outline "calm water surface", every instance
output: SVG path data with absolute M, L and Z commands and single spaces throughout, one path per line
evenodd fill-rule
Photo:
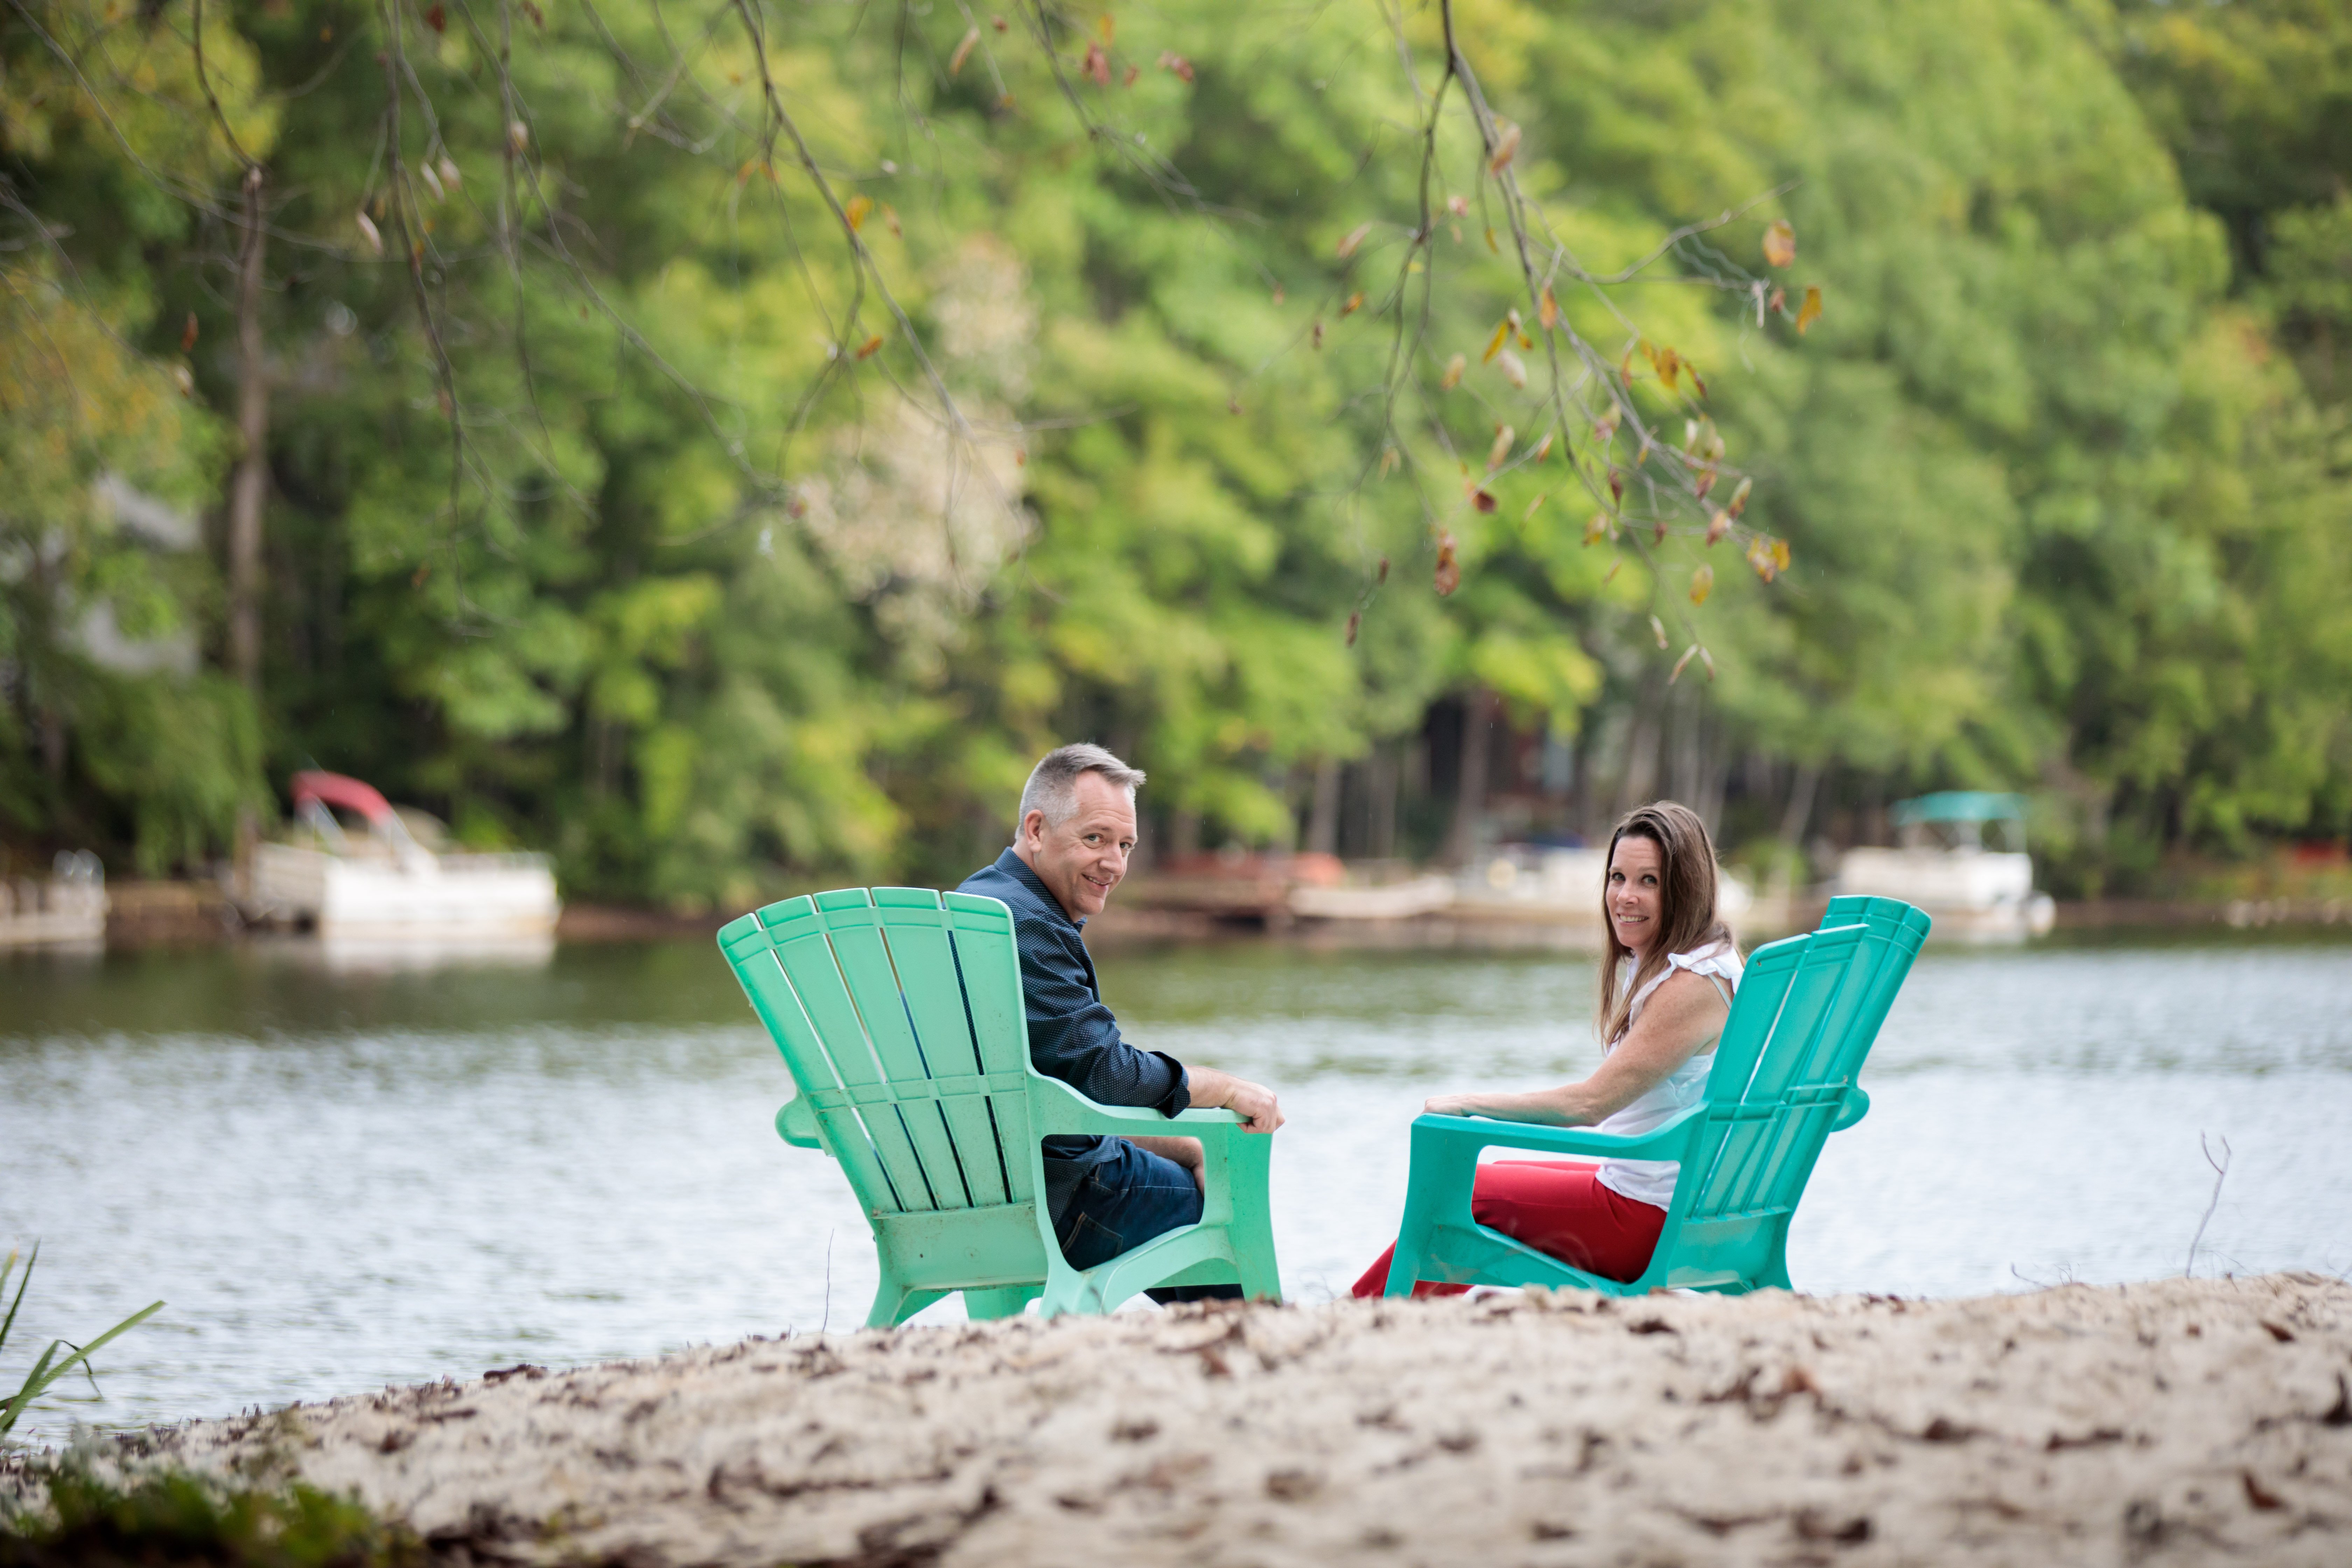
M 830 1161 L 780 1143 L 770 1122 L 790 1083 L 712 947 L 701 942 L 563 949 L 546 968 L 338 974 L 299 946 L 81 960 L 0 958 L 0 1244 L 43 1242 L 39 1272 L 0 1377 L 12 1389 L 33 1342 L 88 1335 L 158 1296 L 169 1308 L 103 1355 L 100 1383 L 37 1408 L 19 1435 L 57 1441 L 76 1425 L 174 1420 L 532 1361 L 556 1365 L 863 1320 L 875 1280 L 869 1236 Z M 2234 1155 L 2198 1271 L 2352 1266 L 2352 945 L 2273 942 L 1923 954 L 1864 1073 L 1874 1113 L 1830 1144 L 1795 1225 L 1790 1268 L 1801 1289 L 1951 1294 L 2179 1273 L 2213 1184 L 2198 1140 L 2227 1138 Z M 1424 1096 L 1450 1086 L 1554 1083 L 1591 1069 L 1589 959 L 1232 947 L 1104 954 L 1106 992 L 1137 1041 L 1277 1085 L 1290 1117 L 1274 1163 L 1275 1223 L 1288 1295 L 1309 1301 L 1343 1291 L 1389 1237 L 1404 1190 L 1407 1124 Z

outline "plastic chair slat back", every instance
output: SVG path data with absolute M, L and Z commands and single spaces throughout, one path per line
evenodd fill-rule
M 919 1047 L 939 1089 L 939 1110 L 952 1140 L 971 1201 L 982 1207 L 1008 1202 L 1007 1152 L 999 1143 L 985 1080 L 948 931 L 948 918 L 939 894 L 931 889 L 877 888 L 872 892 L 908 1016 Z
M 1021 989 L 1019 959 L 1011 912 L 998 900 L 950 891 L 943 896 L 950 940 L 972 1037 L 981 1061 L 991 1080 L 1026 1070 L 1028 1057 L 1026 1024 Z M 988 1100 L 1001 1148 L 1008 1190 L 1014 1199 L 1026 1201 L 1034 1194 L 1031 1155 L 1034 1146 L 1025 1093 L 992 1091 Z

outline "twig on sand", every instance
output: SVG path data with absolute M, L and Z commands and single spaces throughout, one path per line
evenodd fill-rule
M 824 1289 L 824 1303 L 820 1330 L 822 1336 L 829 1328 L 831 1275 L 831 1256 L 835 1231 L 829 1229 L 826 1254 Z
M 2200 1144 L 2207 1162 L 2217 1173 L 2209 1205 L 2192 1238 L 2183 1278 L 2192 1277 L 2195 1259 L 2203 1236 L 2217 1207 L 2231 1160 L 2231 1150 L 2226 1137 L 2221 1138 L 2221 1156 L 2218 1161 L 2214 1158 L 2204 1133 L 2200 1131 Z

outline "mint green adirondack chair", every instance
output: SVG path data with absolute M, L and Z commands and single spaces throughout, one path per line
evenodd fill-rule
M 1108 1312 L 1146 1288 L 1238 1282 L 1252 1299 L 1279 1299 L 1267 1196 L 1271 1138 L 1244 1132 L 1230 1110 L 1190 1110 L 1171 1121 L 1152 1109 L 1101 1106 L 1031 1067 L 1012 913 L 1000 900 L 915 888 L 843 889 L 772 904 L 725 925 L 717 940 L 784 1059 L 799 1092 L 775 1119 L 787 1142 L 824 1151 L 839 1163 L 873 1226 L 881 1279 L 867 1325 L 893 1326 L 950 1291 L 961 1290 L 971 1318 L 1011 1316 L 1041 1298 L 1043 1313 Z M 1067 1266 L 1045 1213 L 1040 1138 L 1060 1134 L 1181 1135 L 1200 1138 L 1206 1154 L 1204 1217 L 1086 1271 Z
M 1704 1100 L 1644 1135 L 1425 1114 L 1412 1123 L 1409 1192 L 1385 1294 L 1407 1296 L 1417 1280 L 1466 1284 L 1569 1286 L 1628 1296 L 1673 1286 L 1730 1293 L 1790 1285 L 1785 1256 L 1788 1226 L 1828 1134 L 1859 1121 L 1869 1103 L 1854 1079 L 1930 925 L 1927 914 L 1896 900 L 1845 896 L 1832 900 L 1819 930 L 1765 946 L 1749 958 L 1718 1045 Z M 1470 1204 L 1478 1155 L 1487 1146 L 1569 1156 L 1675 1160 L 1681 1166 L 1666 1219 L 1647 1269 L 1630 1283 L 1593 1276 L 1475 1222 Z

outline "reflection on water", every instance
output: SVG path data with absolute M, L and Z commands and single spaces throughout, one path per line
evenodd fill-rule
M 845 1185 L 824 1157 L 780 1144 L 769 1121 L 790 1086 L 710 943 L 562 949 L 543 967 L 472 966 L 430 973 L 328 968 L 294 948 L 0 961 L 0 1242 L 44 1240 L 42 1266 L 16 1343 L 92 1331 L 158 1295 L 171 1307 L 105 1354 L 100 1394 L 53 1400 L 27 1423 L 36 1438 L 60 1438 L 74 1421 L 129 1422 L 213 1414 L 528 1361 L 562 1363 L 862 1319 L 874 1284 L 871 1243 Z M 1958 1293 L 2179 1272 L 2212 1184 L 2197 1135 L 2227 1136 L 2235 1156 L 2200 1270 L 2352 1267 L 2352 946 L 2243 943 L 1937 952 L 1922 957 L 1865 1074 L 1874 1111 L 1829 1147 L 1793 1232 L 1791 1268 L 1801 1289 Z M 1454 1084 L 1540 1085 L 1590 1068 L 1591 974 L 1586 959 L 1236 946 L 1104 954 L 1105 987 L 1137 1041 L 1275 1083 L 1291 1117 L 1275 1160 L 1276 1227 L 1289 1295 L 1309 1300 L 1344 1290 L 1387 1238 L 1404 1191 L 1407 1124 L 1425 1095 Z

